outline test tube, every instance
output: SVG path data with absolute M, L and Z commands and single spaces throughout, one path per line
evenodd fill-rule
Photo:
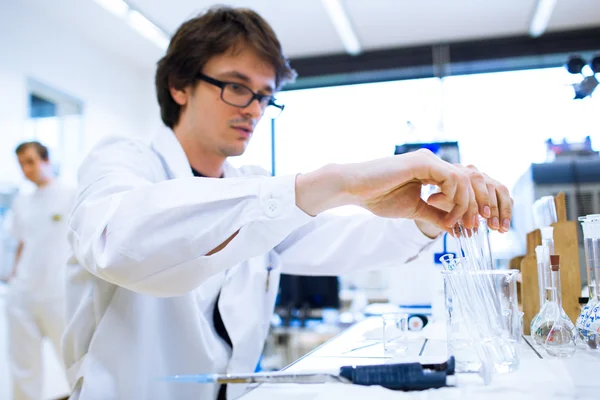
M 471 266 L 476 270 L 485 270 L 494 269 L 489 238 L 489 229 L 486 218 L 478 217 L 478 225 L 472 229 L 466 228 L 459 222 L 454 228 L 454 236 L 457 242 L 458 248 L 462 251 L 462 255 L 469 258 L 471 262 Z
M 589 218 L 591 216 L 587 216 L 578 218 L 581 223 L 584 237 L 584 247 L 586 262 L 586 268 L 589 293 L 589 299 L 592 301 L 597 299 L 596 280 L 596 276 L 595 269 L 597 264 L 595 261 L 595 254 L 593 232 L 595 227 L 595 223 L 593 219 Z
M 544 304 L 546 299 L 545 292 L 546 285 L 545 281 L 544 256 L 544 246 L 538 245 L 535 249 L 536 254 L 537 266 L 538 277 L 539 295 L 539 304 L 540 310 Z
M 591 274 L 591 278 L 594 283 L 594 300 L 600 301 L 600 288 L 598 287 L 600 283 L 600 215 L 596 214 L 588 216 L 591 223 L 591 246 L 593 250 L 591 260 L 593 267 Z M 592 295 L 590 292 L 590 300 Z
M 551 289 L 550 285 L 551 281 L 551 276 L 550 255 L 554 254 L 553 226 L 541 227 L 542 243 L 543 250 L 544 270 L 544 281 L 546 289 L 545 297 L 547 301 L 551 299 Z

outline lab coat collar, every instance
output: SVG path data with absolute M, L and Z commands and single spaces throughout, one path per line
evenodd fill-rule
M 193 177 L 189 161 L 180 143 L 171 129 L 166 127 L 156 134 L 152 140 L 152 147 L 159 155 L 162 159 L 165 169 L 169 172 L 171 179 Z M 223 167 L 224 177 L 229 177 L 237 175 L 234 167 L 226 161 Z
M 152 147 L 162 159 L 165 168 L 169 173 L 171 179 L 179 178 L 192 177 L 193 175 L 186 155 L 181 145 L 177 139 L 173 131 L 168 128 L 159 130 L 152 140 Z

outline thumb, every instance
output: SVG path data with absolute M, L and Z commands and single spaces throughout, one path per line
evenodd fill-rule
M 448 231 L 448 228 L 443 223 L 445 218 L 448 213 L 427 203 L 423 200 L 421 198 L 416 211 L 411 217 L 411 219 L 420 220 L 434 225 L 445 231 Z
M 447 212 L 451 211 L 454 206 L 453 202 L 444 194 L 440 192 L 433 194 L 427 198 L 426 202 L 430 205 L 434 207 Z

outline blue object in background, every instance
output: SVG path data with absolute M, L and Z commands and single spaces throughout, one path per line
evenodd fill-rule
M 447 239 L 448 233 L 445 233 L 443 237 L 443 251 L 440 253 L 434 253 L 434 263 L 437 264 L 441 265 L 442 264 L 441 259 L 441 257 L 447 254 L 451 254 L 454 257 L 456 257 L 456 253 L 447 251 Z

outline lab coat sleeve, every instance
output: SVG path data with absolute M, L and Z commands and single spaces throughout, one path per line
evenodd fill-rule
M 79 194 L 69 220 L 69 239 L 75 255 L 81 265 L 99 278 L 136 292 L 163 297 L 182 295 L 194 289 L 211 276 L 252 257 L 264 254 L 278 244 L 292 231 L 313 219 L 295 206 L 295 177 L 257 177 L 218 179 L 190 177 L 157 182 L 164 178 L 155 176 L 160 158 L 146 146 L 130 140 L 113 138 L 105 140 L 88 157 L 80 169 L 79 182 Z M 205 255 L 236 232 L 240 232 L 224 249 L 210 256 Z
M 282 264 L 282 272 L 299 275 L 338 275 L 362 268 L 370 268 L 401 265 L 412 260 L 434 241 L 423 234 L 412 220 L 380 218 L 369 214 L 343 216 L 323 214 L 294 232 L 274 249 L 279 253 Z

